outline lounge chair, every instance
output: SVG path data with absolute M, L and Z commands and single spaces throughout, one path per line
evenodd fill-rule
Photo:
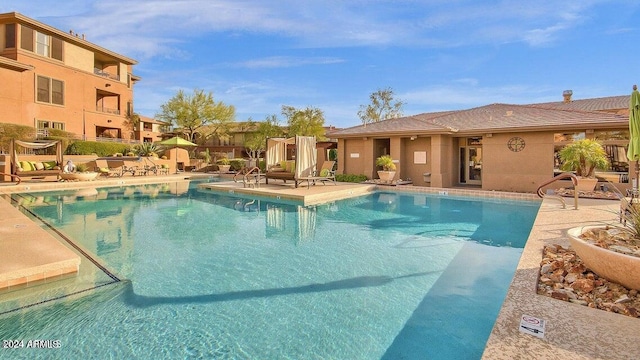
M 97 159 L 95 160 L 96 166 L 96 172 L 103 176 L 109 177 L 111 176 L 120 177 L 122 176 L 122 172 L 120 168 L 121 168 L 122 164 L 121 163 L 119 167 L 113 168 L 109 166 L 109 162 L 105 159 Z
M 335 178 L 335 172 L 333 168 L 335 164 L 335 161 L 324 161 L 320 169 L 314 172 L 312 176 L 304 177 L 299 179 L 302 180 L 307 181 L 308 189 L 312 183 L 314 186 L 317 182 L 321 182 L 324 186 L 326 182 L 333 182 L 334 185 L 337 185 Z

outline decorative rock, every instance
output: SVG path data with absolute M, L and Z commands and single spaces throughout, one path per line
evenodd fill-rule
M 626 303 L 631 302 L 631 299 L 625 294 L 623 294 L 620 298 L 615 301 L 616 304 L 621 303 Z
M 588 293 L 594 290 L 594 281 L 590 279 L 578 279 L 572 284 L 572 288 L 577 291 Z
M 629 290 L 620 285 L 599 277 L 590 270 L 586 268 L 579 258 L 575 256 L 575 252 L 570 249 L 566 249 L 559 245 L 547 245 L 543 251 L 543 258 L 540 264 L 540 276 L 538 284 L 538 294 L 596 309 L 613 312 L 632 317 L 640 318 L 640 298 L 638 290 Z M 563 267 L 559 268 L 560 263 Z

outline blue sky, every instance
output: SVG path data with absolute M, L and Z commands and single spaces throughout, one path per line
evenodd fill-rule
M 405 101 L 404 115 L 435 111 L 463 109 L 495 103 L 521 104 L 562 100 L 562 90 L 572 89 L 575 99 L 629 94 L 634 83 L 640 83 L 640 3 L 634 0 L 624 1 L 586 0 L 576 1 L 390 0 L 316 0 L 179 0 L 91 1 L 7 0 L 0 3 L 0 12 L 16 11 L 64 31 L 72 30 L 86 36 L 88 41 L 138 60 L 133 72 L 143 79 L 135 85 L 135 111 L 151 117 L 180 89 L 190 92 L 195 88 L 213 92 L 214 99 L 236 107 L 236 120 L 264 120 L 267 115 L 276 114 L 284 125 L 281 106 L 316 107 L 324 111 L 327 126 L 348 127 L 361 124 L 356 112 L 369 101 L 369 95 L 376 90 L 392 87 L 398 99 Z

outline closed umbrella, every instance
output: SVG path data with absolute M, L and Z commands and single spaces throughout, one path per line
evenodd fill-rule
M 627 151 L 627 157 L 629 161 L 635 161 L 635 176 L 633 184 L 633 190 L 635 193 L 638 189 L 638 179 L 640 171 L 640 166 L 638 162 L 640 161 L 640 93 L 637 89 L 637 85 L 634 85 L 632 95 L 631 93 L 629 108 L 629 123 L 630 139 Z
M 165 146 L 168 146 L 174 148 L 183 147 L 196 146 L 198 145 L 191 142 L 180 137 L 177 136 L 160 142 L 158 143 Z M 176 174 L 177 172 L 177 151 L 176 154 L 176 160 L 175 158 L 176 166 Z

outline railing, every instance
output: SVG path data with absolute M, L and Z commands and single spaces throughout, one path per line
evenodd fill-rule
M 566 205 L 564 198 L 562 196 L 549 194 L 545 194 L 542 190 L 543 187 L 548 185 L 556 181 L 569 178 L 571 179 L 574 186 L 574 207 L 577 211 L 578 207 L 578 191 L 576 187 L 578 183 L 578 179 L 575 174 L 569 173 L 563 173 L 556 176 L 550 180 L 540 185 L 537 190 L 537 193 L 540 198 L 546 198 L 544 197 L 553 198 L 559 200 L 562 204 L 565 209 Z
M 16 179 L 16 185 L 19 185 L 21 182 L 21 180 L 20 176 L 13 174 L 4 173 L 0 172 L 0 175 L 4 176 L 8 176 L 13 178 Z
M 96 106 L 96 111 L 106 113 L 118 115 L 120 115 L 120 110 L 118 109 L 113 109 L 100 106 Z
M 248 186 L 251 187 L 259 187 L 260 182 L 262 175 L 260 172 L 260 167 L 255 167 L 245 168 L 235 174 L 233 178 L 234 182 L 240 181 L 236 178 L 242 174 L 242 180 L 244 188 Z
M 116 74 L 112 74 L 106 71 L 96 68 L 94 68 L 94 74 L 104 77 L 119 81 L 120 80 L 120 76 Z

